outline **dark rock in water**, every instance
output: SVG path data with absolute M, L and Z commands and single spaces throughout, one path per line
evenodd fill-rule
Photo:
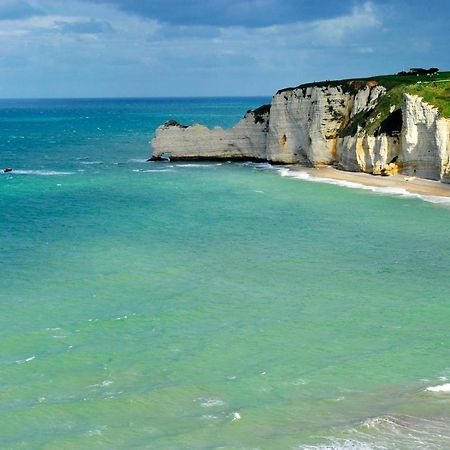
M 7 173 L 11 172 L 14 170 L 11 168 L 6 168 L 2 170 L 4 171 L 2 172 Z
M 147 162 L 157 161 L 161 161 L 170 162 L 170 158 L 171 158 L 170 154 L 166 152 L 165 152 L 160 155 L 154 155 L 148 159 L 147 158 Z

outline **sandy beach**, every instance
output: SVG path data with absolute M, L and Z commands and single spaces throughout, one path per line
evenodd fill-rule
M 373 188 L 404 190 L 412 194 L 430 197 L 446 197 L 450 198 L 450 184 L 442 183 L 437 181 L 401 175 L 385 176 L 380 176 L 359 172 L 350 172 L 339 170 L 330 166 L 323 166 L 314 168 L 310 168 L 298 165 L 294 165 L 289 167 L 295 177 L 295 173 L 302 174 L 306 174 L 310 176 L 339 182 L 354 183 Z

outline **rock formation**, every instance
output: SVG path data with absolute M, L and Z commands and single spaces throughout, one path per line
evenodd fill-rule
M 442 117 L 437 108 L 427 103 L 420 97 L 403 92 L 400 96 L 401 104 L 389 100 L 388 89 L 375 80 L 355 80 L 351 81 L 312 84 L 281 90 L 272 98 L 272 103 L 248 112 L 236 126 L 230 129 L 217 128 L 209 129 L 201 125 L 186 127 L 171 120 L 159 127 L 152 142 L 154 160 L 168 158 L 175 159 L 242 159 L 263 160 L 279 164 L 333 165 L 344 170 L 365 172 L 375 174 L 394 174 L 399 173 L 450 182 L 450 120 Z
M 210 129 L 202 125 L 195 125 L 188 127 L 181 125 L 174 121 L 170 121 L 159 127 L 152 143 L 155 158 L 164 159 L 166 154 L 172 159 L 194 160 L 205 159 L 231 159 L 266 160 L 266 146 L 270 107 L 268 105 L 254 110 L 248 111 L 244 117 L 237 125 L 230 129 L 225 129 L 218 127 Z

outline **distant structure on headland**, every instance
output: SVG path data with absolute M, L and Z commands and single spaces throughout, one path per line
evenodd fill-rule
M 428 69 L 420 68 L 410 68 L 408 72 L 404 71 L 398 72 L 397 75 L 401 75 L 399 76 L 406 75 L 433 75 L 439 72 L 439 68 L 433 67 Z

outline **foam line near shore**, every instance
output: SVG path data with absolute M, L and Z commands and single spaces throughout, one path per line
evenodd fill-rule
M 299 179 L 307 181 L 325 183 L 353 189 L 362 189 L 381 194 L 420 199 L 432 203 L 450 205 L 450 191 L 446 185 L 440 186 L 430 185 L 438 182 L 424 180 L 420 180 L 420 183 L 429 183 L 430 186 L 421 187 L 420 185 L 415 185 L 409 181 L 390 178 L 376 178 L 370 179 L 371 175 L 360 173 L 343 172 L 332 168 L 304 169 L 297 168 L 293 169 L 287 168 L 279 168 L 278 170 L 281 176 Z M 443 195 L 434 195 L 436 192 Z

